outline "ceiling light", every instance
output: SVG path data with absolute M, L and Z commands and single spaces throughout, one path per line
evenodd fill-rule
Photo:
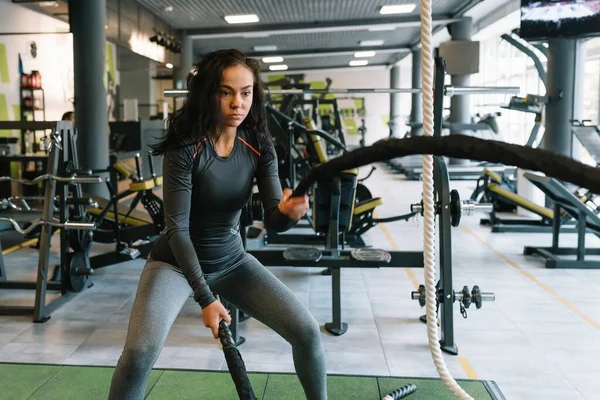
M 42 1 L 37 4 L 41 7 L 59 7 L 59 3 L 56 1 Z
M 173 12 L 173 8 L 174 10 L 173 6 L 169 5 L 170 6 L 167 6 L 164 8 L 164 12 Z
M 384 31 L 392 31 L 396 29 L 396 26 L 394 25 L 381 25 L 377 26 L 373 26 L 367 29 L 371 32 Z
M 264 51 L 266 52 L 271 51 L 275 51 L 277 50 L 277 46 L 275 45 L 259 45 L 253 47 L 254 51 Z
M 404 4 L 402 5 L 391 5 L 383 6 L 380 10 L 380 14 L 386 15 L 393 14 L 411 13 L 416 7 L 416 5 L 414 4 Z
M 166 68 L 171 69 L 173 68 L 173 64 L 171 63 L 167 63 L 165 64 Z
M 258 32 L 254 33 L 246 33 L 242 34 L 242 37 L 245 38 L 265 38 L 270 36 L 268 33 Z
M 360 41 L 359 44 L 361 46 L 379 46 L 383 45 L 384 41 L 385 40 L 362 40 L 364 41 Z
M 288 66 L 284 64 L 279 64 L 281 65 L 272 65 L 268 68 L 272 71 L 280 71 L 287 70 L 288 68 Z
M 271 57 L 266 57 L 262 58 L 262 61 L 266 63 L 279 63 L 283 62 L 283 57 L 277 56 L 273 56 Z
M 259 20 L 258 16 L 254 14 L 248 14 L 246 15 L 235 15 L 225 16 L 224 19 L 230 24 L 234 24 L 249 23 L 258 22 Z
M 361 52 L 356 52 L 354 55 L 354 57 L 359 58 L 367 57 L 371 57 L 375 56 L 376 52 L 374 51 L 359 51 Z
M 353 60 L 348 64 L 351 66 L 364 66 L 368 64 L 368 61 L 366 60 Z

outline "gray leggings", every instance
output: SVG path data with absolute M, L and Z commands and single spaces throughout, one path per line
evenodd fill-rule
M 207 281 L 212 290 L 235 307 L 271 328 L 291 344 L 295 370 L 308 400 L 322 400 L 327 398 L 325 357 L 320 337 L 320 326 L 307 309 L 285 285 L 251 255 L 244 254 L 242 262 L 229 273 L 216 276 L 207 276 Z M 160 353 L 171 326 L 191 293 L 191 288 L 179 268 L 163 262 L 148 260 L 142 273 L 130 318 L 125 346 L 112 378 L 109 400 L 143 400 L 148 377 Z M 207 329 L 199 318 L 199 328 Z M 211 398 L 210 394 L 205 394 L 202 398 Z

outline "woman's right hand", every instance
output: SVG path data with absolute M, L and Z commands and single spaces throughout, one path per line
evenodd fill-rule
M 228 311 L 222 304 L 219 300 L 216 300 L 210 304 L 202 309 L 203 320 L 205 327 L 210 328 L 212 332 L 215 339 L 219 338 L 218 332 L 221 319 L 225 320 L 227 324 L 231 324 L 231 317 Z

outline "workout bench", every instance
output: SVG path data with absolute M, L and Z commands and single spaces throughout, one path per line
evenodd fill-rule
M 323 266 L 331 270 L 332 282 L 332 321 L 325 325 L 326 330 L 335 335 L 343 335 L 347 329 L 347 324 L 341 321 L 341 268 L 377 268 L 381 267 L 398 268 L 423 268 L 423 251 L 388 251 L 370 248 L 357 248 L 350 250 L 340 250 L 340 235 L 350 228 L 355 204 L 357 169 L 342 172 L 342 173 L 331 181 L 319 181 L 315 184 L 312 214 L 314 231 L 326 239 L 324 250 L 313 247 L 294 246 L 284 250 L 274 249 L 268 249 L 248 250 L 262 265 L 283 267 L 287 266 L 298 267 Z M 245 226 L 239 230 L 245 235 Z M 242 221 L 246 224 L 251 221 Z
M 560 219 L 554 218 L 552 228 L 552 247 L 537 247 L 525 246 L 524 255 L 540 255 L 546 259 L 545 268 L 580 268 L 595 269 L 600 268 L 600 261 L 585 260 L 585 255 L 600 255 L 600 248 L 586 249 L 585 242 L 585 236 L 588 229 L 600 238 L 600 217 L 556 179 L 527 172 L 525 176 L 551 199 L 554 201 L 554 215 L 560 215 L 561 209 L 577 220 L 577 248 L 569 248 L 559 247 Z M 565 259 L 560 256 L 575 255 L 577 260 Z

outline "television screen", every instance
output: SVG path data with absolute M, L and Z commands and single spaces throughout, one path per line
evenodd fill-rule
M 555 0 L 533 1 L 521 0 L 521 24 L 519 34 L 523 39 L 541 39 L 563 37 L 583 37 L 600 35 L 600 0 L 565 0 L 561 1 Z

